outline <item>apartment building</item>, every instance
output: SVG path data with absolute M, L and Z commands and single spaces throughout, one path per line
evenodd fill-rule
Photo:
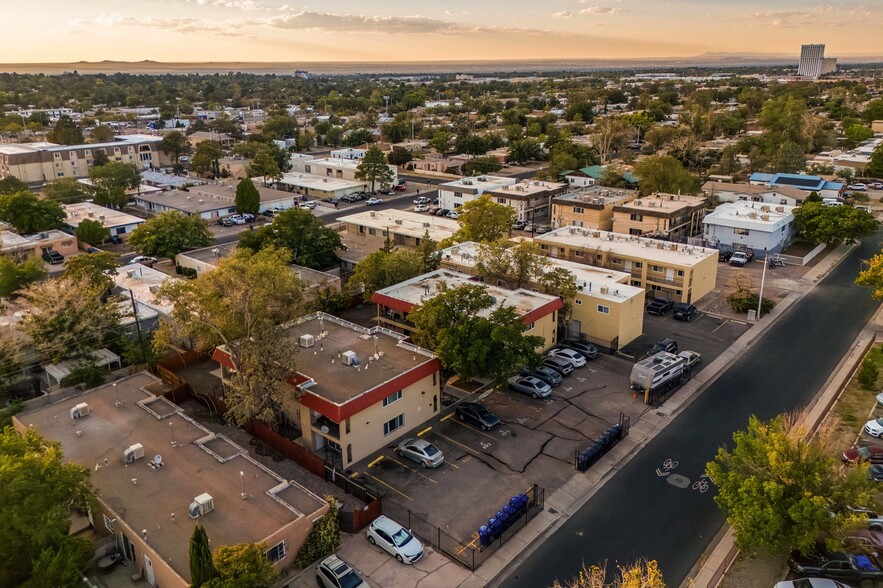
M 388 236 L 395 246 L 414 248 L 419 245 L 423 237 L 428 233 L 429 237 L 438 242 L 454 235 L 460 228 L 458 221 L 442 217 L 430 216 L 412 212 L 393 209 L 378 211 L 370 210 L 338 217 L 337 221 L 343 224 L 343 234 L 352 240 L 365 242 L 378 247 L 383 245 Z
M 439 206 L 452 210 L 459 208 L 466 203 L 488 194 L 495 202 L 512 207 L 516 212 L 516 220 L 530 221 L 534 218 L 548 214 L 552 197 L 564 192 L 568 187 L 563 183 L 534 180 L 518 180 L 517 178 L 483 175 L 440 184 L 438 188 L 439 198 Z
M 328 158 L 310 159 L 304 158 L 292 159 L 292 172 L 299 173 L 310 174 L 316 176 L 338 179 L 353 181 L 358 181 L 356 175 L 360 160 L 337 157 Z M 397 167 L 389 165 L 394 183 L 397 178 Z
M 297 360 L 297 371 L 289 380 L 293 392 L 283 404 L 284 419 L 301 432 L 300 444 L 345 468 L 396 442 L 404 432 L 420 425 L 440 411 L 440 362 L 431 352 L 407 342 L 405 336 L 379 327 L 365 328 L 324 313 L 315 313 L 289 325 L 284 335 L 298 342 L 300 348 Z M 213 356 L 227 374 L 232 366 L 227 348 L 218 347 Z
M 23 236 L 9 231 L 0 231 L 0 254 L 9 255 L 17 258 L 34 257 L 40 257 L 44 251 L 51 249 L 65 257 L 78 253 L 79 245 L 77 238 L 69 233 L 53 229 Z
M 82 220 L 91 220 L 100 222 L 109 232 L 111 236 L 128 234 L 145 221 L 143 219 L 118 210 L 108 208 L 89 202 L 66 204 L 62 205 L 66 216 L 64 225 L 74 232 Z
M 773 186 L 726 182 L 714 181 L 707 181 L 701 188 L 707 198 L 712 198 L 720 202 L 734 202 L 739 201 L 758 202 L 773 205 L 798 206 L 802 204 L 809 192 L 789 186 Z
M 722 204 L 704 218 L 704 237 L 707 243 L 719 249 L 726 251 L 751 249 L 760 259 L 768 254 L 781 252 L 789 246 L 796 234 L 793 211 L 796 207 L 792 206 L 763 204 L 758 202 L 738 201 Z
M 33 187 L 42 185 L 48 181 L 59 178 L 87 178 L 98 151 L 103 151 L 109 160 L 133 164 L 140 169 L 169 165 L 172 161 L 158 148 L 162 138 L 157 136 L 133 134 L 120 136 L 111 142 L 79 145 L 61 145 L 45 142 L 39 142 L 24 144 L 0 144 L 0 177 L 13 176 Z
M 613 231 L 614 207 L 634 199 L 637 195 L 636 191 L 604 188 L 596 186 L 572 191 L 552 197 L 552 227 L 574 226 L 606 231 Z
M 812 192 L 816 192 L 823 198 L 837 198 L 845 184 L 829 181 L 819 176 L 779 173 L 773 174 L 756 172 L 749 177 L 749 184 L 763 186 L 772 188 L 791 187 L 802 191 L 808 195 Z
M 644 237 L 572 227 L 563 227 L 533 238 L 544 252 L 552 257 L 624 272 L 631 275 L 631 285 L 645 289 L 648 294 L 663 296 L 677 302 L 696 302 L 715 288 L 718 253 L 716 249 L 680 244 Z
M 702 220 L 705 215 L 705 198 L 701 196 L 674 195 L 658 193 L 654 195 L 634 199 L 614 206 L 613 211 L 613 232 L 631 235 L 644 236 L 674 241 L 683 240 L 702 231 Z
M 339 200 L 345 195 L 366 191 L 369 187 L 366 181 L 352 180 L 301 173 L 290 172 L 284 174 L 282 178 L 276 181 L 274 185 L 281 190 L 305 195 L 313 199 L 328 199 Z

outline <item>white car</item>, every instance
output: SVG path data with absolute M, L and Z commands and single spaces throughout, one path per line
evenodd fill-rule
M 866 191 L 867 189 L 867 185 L 863 183 L 856 183 L 848 186 L 847 189 L 851 190 L 860 191 Z
M 423 204 L 429 204 L 430 202 L 429 198 L 420 196 L 413 201 L 413 203 L 418 205 Z
M 586 363 L 585 357 L 580 353 L 572 349 L 559 348 L 555 348 L 548 352 L 548 356 L 558 357 L 570 362 L 575 368 L 583 367 Z
M 355 569 L 336 555 L 331 555 L 320 562 L 317 567 L 317 581 L 320 588 L 371 588 L 368 584 Z
M 883 437 L 883 418 L 878 418 L 867 422 L 864 428 L 864 432 L 873 437 L 878 438 Z
M 877 395 L 876 396 L 876 401 L 877 405 L 883 407 L 883 392 L 882 392 Z
M 701 362 L 701 354 L 693 351 L 685 350 L 678 353 L 679 356 L 685 359 L 686 363 L 686 367 L 691 368 Z
M 415 213 L 416 212 L 424 212 L 428 211 L 430 207 L 429 204 L 416 204 L 414 208 Z
M 366 532 L 368 541 L 373 545 L 377 545 L 392 555 L 401 563 L 412 564 L 418 561 L 423 555 L 423 545 L 408 530 L 388 517 L 381 515 L 369 525 Z
M 819 578 L 803 578 L 791 581 L 783 581 L 776 583 L 775 588 L 849 588 L 849 586 L 836 581 L 835 580 Z
M 369 206 L 378 205 L 382 203 L 382 202 L 379 198 L 371 197 L 373 198 L 369 198 L 366 202 L 366 205 Z
M 455 211 L 450 211 L 446 216 L 449 218 L 456 220 L 458 219 L 459 215 L 459 213 Z
M 245 218 L 240 215 L 233 215 L 227 218 L 232 222 L 237 225 L 242 225 L 246 224 L 246 222 Z
M 131 261 L 131 263 L 136 264 L 140 264 L 148 266 L 152 266 L 153 264 L 157 262 L 157 258 L 148 256 L 135 256 Z
M 305 209 L 311 209 L 309 210 L 315 209 L 317 205 L 315 201 L 307 201 L 300 204 L 300 208 Z

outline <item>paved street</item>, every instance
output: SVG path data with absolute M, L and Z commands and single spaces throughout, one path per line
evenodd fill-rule
M 641 557 L 658 560 L 668 585 L 679 586 L 725 520 L 712 499 L 714 490 L 702 492 L 705 484 L 700 477 L 708 460 L 712 459 L 718 446 L 729 442 L 733 431 L 743 427 L 752 412 L 765 420 L 783 411 L 805 407 L 823 384 L 878 306 L 866 290 L 852 285 L 861 261 L 879 250 L 880 231 L 849 254 L 812 292 L 787 311 L 762 339 L 758 340 L 739 360 L 615 475 L 575 514 L 513 570 L 493 584 L 509 588 L 550 586 L 554 579 L 575 576 L 582 563 L 607 562 L 612 570 L 617 562 L 629 562 Z

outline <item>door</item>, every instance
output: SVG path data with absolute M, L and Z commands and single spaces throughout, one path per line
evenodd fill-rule
M 134 545 L 124 533 L 122 536 L 123 552 L 127 560 L 134 562 L 136 561 L 136 558 Z
M 156 586 L 155 577 L 152 562 L 146 554 L 143 557 L 144 562 L 144 566 L 145 578 L 150 586 Z
M 666 269 L 665 276 L 666 281 L 670 283 L 674 282 L 674 269 Z
M 568 326 L 568 338 L 573 339 L 579 339 L 581 331 L 581 321 L 577 320 L 570 320 Z

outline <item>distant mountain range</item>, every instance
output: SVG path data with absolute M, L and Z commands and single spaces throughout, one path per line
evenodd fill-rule
M 727 67 L 797 65 L 798 56 L 785 54 L 710 52 L 689 57 L 620 59 L 562 59 L 411 62 L 191 62 L 166 63 L 148 60 L 136 62 L 115 61 L 58 63 L 0 64 L 0 72 L 58 74 L 75 71 L 82 74 L 134 73 L 139 74 L 189 73 L 209 74 L 235 72 L 262 74 L 290 74 L 299 69 L 322 75 L 383 74 L 407 75 L 433 73 L 449 74 L 454 73 L 472 74 L 498 72 L 582 71 L 624 69 L 656 69 L 698 67 L 718 68 Z M 840 64 L 883 62 L 883 56 L 848 56 L 839 58 Z

